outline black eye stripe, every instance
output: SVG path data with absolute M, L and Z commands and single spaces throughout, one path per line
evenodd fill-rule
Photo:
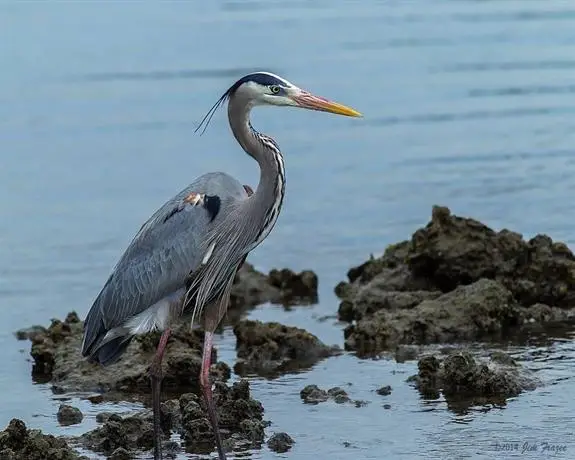
M 271 85 L 270 87 L 270 91 L 274 94 L 279 94 L 281 90 L 279 86 L 275 85 Z

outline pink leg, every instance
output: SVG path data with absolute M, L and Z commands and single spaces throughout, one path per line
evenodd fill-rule
M 200 383 L 207 407 L 209 419 L 214 433 L 218 452 L 219 460 L 227 460 L 223 450 L 221 438 L 219 431 L 216 413 L 212 395 L 212 387 L 209 376 L 211 361 L 211 355 L 213 343 L 213 333 L 205 331 L 203 353 L 200 379 Z
M 156 352 L 155 356 L 150 367 L 150 375 L 152 390 L 153 419 L 154 439 L 154 460 L 162 460 L 161 443 L 162 439 L 160 417 L 160 397 L 162 374 L 162 361 L 171 330 L 168 328 L 162 333 Z

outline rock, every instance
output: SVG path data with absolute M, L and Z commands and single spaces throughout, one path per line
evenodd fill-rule
M 92 395 L 85 398 L 93 404 L 99 404 L 103 402 L 104 402 L 104 396 L 101 394 L 95 394 L 97 395 Z
M 287 306 L 292 305 L 304 305 L 316 303 L 318 298 L 317 289 L 318 282 L 316 274 L 308 270 L 296 273 L 288 269 L 277 270 L 273 268 L 267 276 L 255 270 L 253 266 L 246 262 L 237 273 L 232 290 L 230 301 L 231 310 L 239 308 L 243 309 L 266 303 L 279 304 Z
M 21 329 L 15 332 L 15 335 L 18 340 L 32 340 L 38 334 L 42 334 L 46 333 L 46 328 L 42 326 L 36 325 L 27 328 Z
M 234 367 L 235 372 L 242 376 L 248 373 L 255 373 L 261 375 L 271 375 L 281 372 L 287 372 L 310 367 L 321 359 L 341 352 L 338 347 L 329 347 L 324 344 L 316 337 L 305 330 L 294 327 L 290 327 L 274 322 L 264 323 L 259 321 L 245 320 L 238 323 L 233 329 L 237 339 L 236 349 L 239 360 Z
M 100 412 L 102 413 L 98 413 L 95 418 L 97 423 L 105 423 L 109 418 L 112 414 L 113 413 L 107 412 Z
M 118 447 L 120 448 L 115 449 L 113 453 L 109 456 L 109 460 L 132 460 L 134 457 L 128 450 L 122 447 Z
M 160 336 L 160 333 L 151 333 L 141 336 L 135 337 L 118 364 L 106 367 L 88 362 L 81 357 L 78 351 L 81 347 L 83 323 L 78 320 L 75 313 L 70 313 L 65 321 L 53 320 L 46 332 L 37 334 L 33 339 L 31 354 L 34 359 L 33 375 L 53 383 L 53 391 L 60 393 L 72 391 L 90 391 L 99 393 L 102 401 L 110 390 L 133 393 L 138 392 L 149 393 L 150 387 L 148 370 Z M 196 329 L 191 331 L 189 325 L 183 322 L 173 332 L 168 342 L 166 356 L 164 360 L 164 373 L 163 388 L 170 390 L 192 390 L 198 388 L 198 377 L 201 365 L 201 352 L 203 341 L 203 331 Z
M 211 366 L 210 371 L 210 375 L 213 380 L 217 380 L 225 382 L 231 378 L 231 369 L 226 363 L 222 362 L 217 362 Z
M 81 411 L 77 408 L 69 405 L 62 404 L 59 408 L 57 415 L 57 419 L 62 426 L 67 426 L 75 424 L 81 423 L 83 419 L 83 415 Z
M 328 395 L 332 398 L 333 398 L 336 403 L 341 404 L 351 401 L 346 391 L 339 387 L 333 387 L 328 390 Z
M 411 239 L 388 247 L 380 258 L 372 257 L 365 263 L 348 271 L 348 282 L 341 282 L 335 289 L 341 300 L 338 312 L 340 321 L 355 322 L 345 329 L 345 348 L 364 354 L 372 354 L 403 344 L 419 344 L 474 340 L 499 340 L 505 335 L 560 321 L 572 321 L 575 317 L 575 255 L 562 243 L 554 242 L 546 235 L 539 235 L 526 242 L 520 234 L 505 230 L 495 231 L 475 220 L 451 215 L 449 208 L 434 206 L 430 223 L 414 233 Z
M 0 433 L 0 459 L 5 460 L 45 460 L 49 459 L 66 460 L 88 460 L 87 457 L 78 455 L 74 450 L 69 447 L 65 440 L 49 435 L 44 434 L 38 430 L 28 430 L 25 424 L 20 420 L 16 419 L 12 419 L 6 429 Z
M 316 404 L 327 401 L 329 398 L 328 392 L 320 389 L 317 385 L 309 385 L 305 387 L 300 391 L 300 396 L 304 403 L 311 404 Z
M 525 391 L 533 390 L 537 384 L 537 380 L 528 372 L 516 364 L 512 358 L 501 352 L 496 352 L 496 359 L 487 362 L 478 360 L 467 351 L 456 351 L 441 360 L 434 356 L 428 356 L 419 360 L 418 365 L 419 370 L 418 375 L 410 379 L 423 396 L 429 399 L 437 399 L 442 392 L 450 408 L 466 409 L 472 405 L 489 403 L 496 404 L 504 404 L 507 398 L 514 397 Z
M 147 412 L 124 417 L 116 414 L 111 414 L 107 419 L 102 426 L 83 435 L 82 440 L 84 446 L 94 451 L 110 455 L 120 448 L 131 450 L 147 450 L 153 448 L 153 426 L 151 414 Z
M 268 276 L 270 284 L 280 290 L 283 305 L 310 303 L 317 303 L 318 297 L 317 288 L 318 290 L 318 279 L 316 274 L 309 270 L 305 270 L 299 273 L 296 273 L 289 269 L 284 269 L 280 270 L 272 269 Z
M 274 433 L 267 442 L 267 445 L 269 449 L 277 453 L 284 453 L 290 450 L 294 443 L 294 441 L 287 433 L 282 432 L 278 433 Z
M 500 339 L 511 329 L 518 326 L 521 313 L 510 292 L 497 282 L 491 280 L 483 279 L 470 285 L 462 286 L 433 300 L 425 300 L 412 309 L 390 312 L 383 310 L 377 311 L 373 316 L 361 320 L 345 329 L 346 348 L 360 350 L 365 354 L 401 344 L 418 344 L 441 343 L 466 340 Z
M 391 394 L 392 390 L 391 386 L 387 385 L 385 386 L 383 386 L 376 390 L 376 393 L 379 395 L 383 396 L 387 396 Z
M 320 388 L 316 385 L 308 385 L 300 391 L 300 397 L 304 403 L 313 405 L 330 400 L 331 399 L 338 404 L 342 404 L 350 402 L 357 405 L 360 401 L 352 401 L 346 391 L 340 387 L 333 387 L 326 391 Z
M 214 396 L 221 434 L 223 438 L 245 446 L 260 447 L 263 442 L 265 424 L 263 420 L 263 409 L 262 404 L 250 397 L 249 384 L 246 379 L 235 383 L 231 387 L 221 382 L 216 382 L 214 390 Z M 211 452 L 215 447 L 215 439 L 208 420 L 203 400 L 194 394 L 185 394 L 180 397 L 179 403 L 182 419 L 180 433 L 185 443 L 186 451 L 194 453 Z M 232 439 L 231 434 L 237 435 Z
M 264 429 L 266 424 L 263 420 L 263 408 L 261 403 L 251 398 L 248 380 L 242 380 L 229 386 L 222 382 L 216 382 L 214 386 L 214 397 L 221 434 L 230 451 L 240 447 L 260 448 L 264 438 Z M 98 415 L 97 419 L 103 425 L 81 436 L 80 441 L 84 447 L 108 456 L 129 454 L 132 458 L 153 448 L 153 419 L 151 410 L 144 410 L 125 416 L 104 413 Z M 208 418 L 203 398 L 194 393 L 184 393 L 177 399 L 164 401 L 161 405 L 161 422 L 164 438 L 164 451 L 170 451 L 175 455 L 178 449 L 169 439 L 172 432 L 176 432 L 181 437 L 185 451 L 196 454 L 209 453 L 215 450 L 215 439 Z

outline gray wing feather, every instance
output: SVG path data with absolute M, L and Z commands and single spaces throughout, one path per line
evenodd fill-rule
M 247 198 L 247 194 L 241 183 L 225 173 L 209 173 L 200 177 L 157 210 L 140 229 L 118 262 L 102 290 L 97 297 L 86 318 L 83 354 L 87 355 L 103 333 L 120 326 L 132 317 L 143 311 L 166 296 L 184 286 L 185 280 L 201 263 L 205 251 L 203 243 L 210 229 L 218 223 L 230 202 Z M 192 192 L 218 196 L 222 203 L 219 212 L 213 220 L 205 208 L 186 204 L 183 200 Z

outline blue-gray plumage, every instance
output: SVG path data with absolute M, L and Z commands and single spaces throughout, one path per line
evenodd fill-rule
M 92 361 L 108 366 L 118 360 L 134 336 L 152 331 L 163 331 L 158 348 L 150 369 L 154 417 L 154 459 L 161 458 L 160 398 L 161 364 L 171 326 L 184 318 L 203 319 L 205 334 L 200 383 L 206 402 L 220 460 L 225 460 L 211 390 L 209 373 L 213 334 L 226 311 L 235 274 L 250 252 L 265 239 L 277 221 L 285 192 L 284 160 L 277 144 L 272 138 L 256 131 L 249 122 L 249 111 L 256 105 L 292 106 L 351 116 L 361 116 L 355 110 L 310 94 L 278 76 L 267 72 L 258 72 L 242 77 L 224 93 L 200 123 L 205 128 L 218 107 L 228 100 L 228 116 L 232 133 L 245 152 L 257 161 L 260 167 L 260 181 L 255 192 L 226 173 L 209 173 L 200 177 L 157 210 L 141 228 L 121 257 L 85 318 L 82 354 Z
M 248 195 L 242 184 L 232 177 L 224 173 L 209 173 L 200 177 L 161 207 L 142 227 L 123 254 L 96 300 L 85 321 L 86 331 L 82 353 L 105 365 L 115 362 L 136 332 L 143 333 L 152 330 L 164 330 L 168 325 L 169 318 L 179 316 L 178 312 L 165 317 L 156 315 L 158 321 L 165 319 L 166 323 L 151 324 L 154 317 L 149 314 L 142 317 L 142 325 L 134 325 L 131 329 L 126 323 L 144 313 L 152 306 L 183 289 L 187 277 L 199 267 L 203 258 L 202 247 L 206 234 L 222 220 L 222 216 L 238 201 L 246 199 Z M 205 206 L 196 206 L 183 200 L 191 193 L 200 193 L 216 197 L 220 202 L 220 210 L 214 218 Z M 147 322 L 143 319 L 152 318 Z

